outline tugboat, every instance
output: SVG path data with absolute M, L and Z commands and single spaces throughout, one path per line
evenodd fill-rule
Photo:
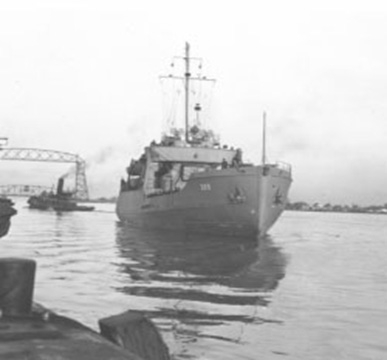
M 57 189 L 56 193 L 43 191 L 40 195 L 36 196 L 31 196 L 27 202 L 30 208 L 42 210 L 54 210 L 59 212 L 66 211 L 94 211 L 94 206 L 88 206 L 78 205 L 76 201 L 73 198 L 73 192 L 67 192 L 63 190 L 64 184 L 64 178 L 60 177 L 57 184 Z
M 186 43 L 185 54 L 182 58 L 185 64 L 185 73 L 181 76 L 170 75 L 166 78 L 183 81 L 185 98 L 184 105 L 184 129 L 171 128 L 169 132 L 163 136 L 159 143 L 153 142 L 146 149 L 139 159 L 133 159 L 127 170 L 127 179 L 122 179 L 116 206 L 116 212 L 119 220 L 139 226 L 234 236 L 261 236 L 267 233 L 283 211 L 287 200 L 288 191 L 292 180 L 290 165 L 282 163 L 267 163 L 263 138 L 262 164 L 256 165 L 245 163 L 242 158 L 242 150 L 222 146 L 212 130 L 202 128 L 200 116 L 202 108 L 200 102 L 196 102 L 194 106 L 190 103 L 190 86 L 192 82 L 214 81 L 201 75 L 191 76 L 190 64 L 198 58 L 190 58 L 190 45 Z

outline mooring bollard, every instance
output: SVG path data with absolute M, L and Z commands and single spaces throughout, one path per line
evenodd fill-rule
M 19 258 L 0 258 L 0 309 L 3 316 L 21 316 L 30 314 L 32 306 L 33 295 L 36 264 L 35 260 Z

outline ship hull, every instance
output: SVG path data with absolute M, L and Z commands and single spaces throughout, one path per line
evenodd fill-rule
M 290 172 L 273 165 L 268 166 L 251 166 L 238 169 L 232 168 L 196 174 L 190 179 L 182 191 L 160 194 L 153 196 L 146 196 L 141 189 L 130 191 L 120 191 L 116 207 L 117 216 L 122 221 L 136 226 L 192 232 L 236 236 L 253 236 L 265 234 L 280 216 L 286 204 L 288 192 L 291 182 Z

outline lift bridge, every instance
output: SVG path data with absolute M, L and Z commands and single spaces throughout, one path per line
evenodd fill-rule
M 85 161 L 78 155 L 66 152 L 62 152 L 53 150 L 28 148 L 4 148 L 0 147 L 0 160 L 28 161 L 37 162 L 71 163 L 75 164 L 75 193 L 74 195 L 76 199 L 83 200 L 88 200 L 89 198 L 88 190 L 85 171 L 86 167 Z M 52 188 L 29 185 L 4 185 L 0 187 L 0 193 L 7 195 L 34 195 L 39 192 L 46 190 L 52 190 Z

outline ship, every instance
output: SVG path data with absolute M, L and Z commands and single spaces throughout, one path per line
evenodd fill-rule
M 178 230 L 187 232 L 211 234 L 225 236 L 264 236 L 277 220 L 285 208 L 292 179 L 292 170 L 290 164 L 279 162 L 271 163 L 266 160 L 265 140 L 266 136 L 266 114 L 263 115 L 262 148 L 262 161 L 257 165 L 244 161 L 242 149 L 221 144 L 214 131 L 200 127 L 201 106 L 200 102 L 190 103 L 190 87 L 193 82 L 215 81 L 204 76 L 191 74 L 191 62 L 198 58 L 190 58 L 190 45 L 186 42 L 184 56 L 179 58 L 183 60 L 183 76 L 170 75 L 163 78 L 182 81 L 184 85 L 184 129 L 171 128 L 169 132 L 163 134 L 160 142 L 153 141 L 145 147 L 144 152 L 139 158 L 131 160 L 130 165 L 126 168 L 127 174 L 125 179 L 121 179 L 120 188 L 116 204 L 116 213 L 120 221 L 136 226 L 158 229 Z
M 52 191 L 43 191 L 41 194 L 32 196 L 27 200 L 29 207 L 33 209 L 44 210 L 54 210 L 58 212 L 73 211 L 94 211 L 94 206 L 79 205 L 73 197 L 73 193 L 69 191 L 64 191 L 64 179 L 65 178 L 61 177 L 58 179 L 56 193 Z

